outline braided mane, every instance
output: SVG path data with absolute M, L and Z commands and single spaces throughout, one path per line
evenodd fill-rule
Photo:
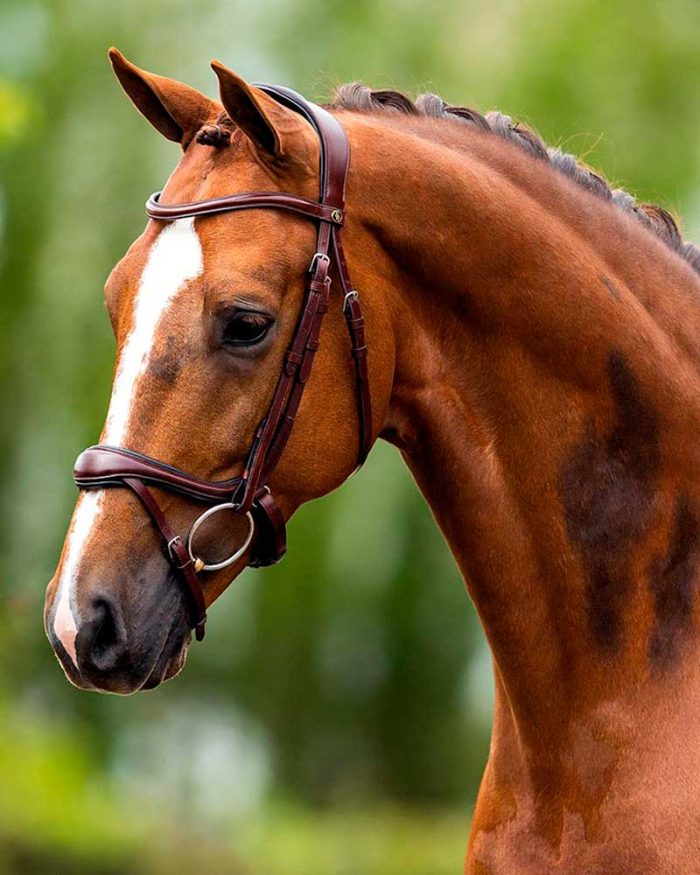
M 545 161 L 583 188 L 604 199 L 612 202 L 622 210 L 633 215 L 687 262 L 700 275 L 700 249 L 683 239 L 677 222 L 668 211 L 656 205 L 637 202 L 633 196 L 621 189 L 612 189 L 604 178 L 578 161 L 576 157 L 557 148 L 549 147 L 532 131 L 512 121 L 510 117 L 495 111 L 483 115 L 473 108 L 449 105 L 437 95 L 428 93 L 419 95 L 414 101 L 402 93 L 394 90 L 373 90 L 356 82 L 339 86 L 328 108 L 368 113 L 385 112 L 458 120 L 477 130 L 494 134 L 512 142 L 537 159 Z

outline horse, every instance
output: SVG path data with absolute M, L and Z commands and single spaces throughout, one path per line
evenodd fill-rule
M 413 100 L 396 91 L 374 91 L 357 83 L 341 87 L 324 111 L 351 144 L 342 237 L 355 297 L 362 301 L 369 396 L 368 444 L 382 437 L 400 450 L 449 545 L 480 617 L 493 657 L 495 696 L 491 746 L 473 815 L 465 861 L 466 873 L 697 873 L 700 850 L 700 643 L 697 594 L 700 545 L 700 255 L 667 212 L 611 188 L 602 177 L 501 114 L 450 106 L 433 94 Z M 214 61 L 220 102 L 174 80 L 143 71 L 111 49 L 114 71 L 128 97 L 159 133 L 181 145 L 183 155 L 150 213 L 155 216 L 110 275 L 104 293 L 117 344 L 115 380 L 101 441 L 128 456 L 130 477 L 140 460 L 161 460 L 152 488 L 169 532 L 186 532 L 203 519 L 196 494 L 168 488 L 182 468 L 200 483 L 244 483 L 247 457 L 273 400 L 309 297 L 309 258 L 331 219 L 327 210 L 317 223 L 289 209 L 249 209 L 167 218 L 167 207 L 266 192 L 318 204 L 320 139 L 307 114 Z M 89 480 L 83 486 L 45 606 L 45 630 L 68 679 L 79 688 L 125 694 L 154 687 L 182 670 L 192 635 L 192 594 L 177 576 L 182 564 L 197 581 L 205 609 L 254 558 L 261 518 L 236 512 L 215 514 L 203 526 L 197 554 L 163 552 L 140 500 L 121 482 Z M 329 275 L 311 277 L 329 304 L 294 426 L 266 482 L 283 525 L 299 506 L 340 486 L 356 469 L 362 424 L 335 260 Z M 203 560 L 225 550 L 235 558 L 227 567 Z

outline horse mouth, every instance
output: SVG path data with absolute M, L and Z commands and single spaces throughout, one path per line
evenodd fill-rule
M 109 666 L 83 661 L 79 658 L 77 665 L 54 634 L 52 629 L 47 629 L 48 635 L 59 662 L 71 684 L 82 690 L 127 695 L 142 691 L 152 690 L 178 675 L 185 666 L 192 636 L 187 626 L 177 618 L 165 633 L 159 636 L 159 640 L 149 647 L 130 647 L 128 642 L 119 657 L 113 660 Z

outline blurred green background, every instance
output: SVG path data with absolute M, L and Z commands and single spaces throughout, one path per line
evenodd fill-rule
M 75 499 L 70 467 L 78 451 L 98 437 L 109 394 L 114 347 L 102 301 L 102 285 L 110 269 L 144 225 L 143 202 L 175 166 L 179 149 L 158 137 L 131 108 L 113 80 L 104 53 L 114 43 L 138 64 L 216 94 L 208 62 L 215 56 L 248 78 L 289 84 L 321 100 L 340 82 L 359 78 L 374 86 L 436 91 L 452 102 L 499 109 L 535 126 L 546 139 L 580 155 L 636 194 L 682 214 L 688 238 L 700 239 L 700 3 L 695 0 L 501 0 L 486 4 L 462 0 L 197 0 L 119 0 L 0 0 L 0 621 L 0 875 L 216 872 L 255 875 L 439 875 L 460 870 L 470 810 L 487 750 L 491 695 L 490 661 L 472 607 L 428 511 L 394 450 L 379 445 L 364 470 L 338 493 L 301 511 L 290 526 L 291 553 L 279 568 L 246 573 L 212 610 L 206 644 L 193 648 L 185 674 L 155 692 L 124 699 L 77 692 L 66 683 L 42 634 L 42 604 Z

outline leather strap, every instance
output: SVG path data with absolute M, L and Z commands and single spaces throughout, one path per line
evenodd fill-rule
M 165 205 L 160 202 L 160 192 L 156 192 L 151 195 L 146 204 L 146 211 L 149 217 L 160 220 L 169 221 L 180 218 L 207 215 L 244 209 L 269 208 L 288 210 L 316 220 L 342 225 L 344 218 L 343 212 L 335 207 L 309 200 L 295 195 L 276 192 L 256 192 L 239 195 L 230 195 L 197 202 Z
M 109 486 L 119 486 L 125 477 L 135 477 L 198 500 L 210 503 L 230 501 L 240 482 L 240 478 L 216 482 L 205 481 L 159 461 L 131 450 L 105 445 L 95 445 L 82 452 L 76 460 L 74 468 L 74 479 L 79 488 L 97 488 Z
M 194 568 L 194 564 L 181 537 L 173 532 L 157 502 L 146 486 L 138 478 L 124 477 L 121 481 L 136 494 L 150 515 L 164 542 L 169 561 L 184 588 L 189 601 L 191 624 L 195 631 L 196 640 L 200 641 L 204 638 L 206 618 L 206 605 L 203 591 Z
M 267 415 L 260 426 L 250 451 L 242 477 L 242 482 L 234 501 L 243 513 L 249 509 L 256 494 L 273 469 L 287 443 L 317 348 L 321 322 L 326 311 L 330 286 L 328 275 L 329 260 L 327 255 L 319 252 L 314 256 L 313 270 L 305 302 L 291 343 L 286 353 L 281 374 Z
M 256 523 L 256 538 L 249 564 L 253 567 L 259 567 L 277 563 L 284 557 L 287 548 L 285 519 L 269 488 L 265 486 L 253 504 L 252 512 Z
M 345 295 L 343 309 L 351 341 L 351 351 L 354 362 L 357 385 L 358 389 L 356 393 L 358 414 L 360 442 L 356 471 L 362 466 L 370 451 L 372 442 L 371 421 L 372 414 L 367 357 L 368 351 L 365 338 L 364 325 L 364 317 L 359 302 L 356 291 L 351 290 Z
M 357 400 L 359 444 L 357 466 L 356 470 L 360 468 L 368 456 L 372 443 L 372 413 L 367 356 L 367 348 L 364 329 L 364 318 L 357 291 L 352 286 L 339 230 L 332 230 L 335 258 L 343 295 L 343 310 L 351 342 L 351 351 L 354 362 L 356 378 L 356 394 Z

